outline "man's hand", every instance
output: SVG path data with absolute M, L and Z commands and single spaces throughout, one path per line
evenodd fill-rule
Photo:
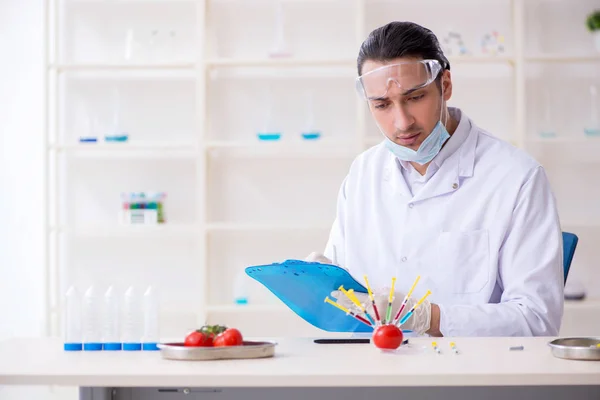
M 432 317 L 432 308 L 437 309 L 438 315 L 438 330 L 439 328 L 439 308 L 435 307 L 426 299 L 416 309 L 413 314 L 400 328 L 413 331 L 420 335 L 429 331 L 431 327 Z M 381 321 L 385 322 L 389 296 L 389 290 L 384 289 L 374 294 L 375 301 Z M 330 295 L 335 298 L 340 305 L 355 311 L 361 311 L 342 291 L 334 291 Z M 373 309 L 371 301 L 367 293 L 358 293 L 354 292 L 359 301 L 370 315 L 375 319 L 375 313 Z M 400 307 L 405 296 L 403 293 L 395 292 L 392 307 L 390 319 L 393 320 Z M 418 301 L 411 297 L 407 302 L 404 309 L 401 314 L 399 320 L 403 318 Z
M 400 328 L 413 331 L 420 335 L 426 333 L 432 336 L 441 337 L 440 326 L 440 311 L 438 306 L 425 299 L 423 303 L 417 308 L 413 314 Z M 389 290 L 385 289 L 374 295 L 381 320 L 385 320 L 387 307 L 389 298 Z M 334 291 L 330 295 L 335 298 L 340 305 L 355 311 L 361 311 L 342 291 Z M 367 294 L 354 292 L 359 301 L 370 315 L 375 319 L 375 314 L 370 300 Z M 306 257 L 304 261 L 311 262 L 317 262 L 335 265 L 332 261 L 320 253 L 312 252 Z M 403 293 L 396 292 L 394 296 L 391 319 L 393 320 L 405 296 Z M 411 297 L 407 302 L 399 320 L 406 315 L 417 301 Z
M 436 304 L 432 304 L 431 307 L 431 319 L 430 328 L 426 333 L 434 337 L 442 337 L 443 335 L 440 330 L 440 310 L 438 305 Z

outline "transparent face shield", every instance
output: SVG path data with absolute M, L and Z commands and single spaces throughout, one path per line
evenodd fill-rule
M 419 89 L 428 85 L 433 82 L 442 69 L 440 63 L 436 60 L 423 60 L 421 61 L 404 62 L 384 66 L 364 74 L 356 79 L 356 89 L 359 95 L 366 100 L 372 100 L 385 98 L 387 94 L 391 84 L 397 85 L 402 92 L 405 93 Z
M 356 89 L 361 97 L 376 104 L 372 110 L 377 125 L 384 137 L 384 142 L 387 148 L 400 160 L 415 162 L 422 165 L 431 161 L 440 150 L 443 145 L 450 136 L 445 126 L 449 117 L 444 112 L 443 82 L 438 104 L 429 103 L 420 103 L 418 100 L 403 102 L 402 112 L 394 111 L 394 106 L 386 107 L 386 101 L 381 109 L 377 106 L 377 100 L 385 100 L 388 96 L 388 92 L 393 84 L 397 85 L 402 96 L 411 96 L 412 92 L 430 85 L 436 79 L 442 68 L 438 60 L 425 60 L 421 61 L 409 62 L 388 65 L 369 72 L 357 78 Z M 405 117 L 399 118 L 402 113 L 410 114 L 414 112 L 421 115 L 432 113 L 423 110 L 433 107 L 439 110 L 439 119 L 427 136 L 420 144 L 418 149 L 414 150 L 397 143 L 392 139 L 396 132 L 407 128 L 403 122 L 398 125 Z M 415 129 L 422 130 L 418 125 Z M 420 95 L 416 94 L 416 98 L 420 98 Z

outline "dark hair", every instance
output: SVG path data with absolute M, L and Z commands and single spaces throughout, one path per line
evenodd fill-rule
M 447 58 L 444 55 L 437 38 L 431 30 L 412 22 L 404 22 L 394 21 L 372 31 L 360 47 L 357 63 L 358 75 L 362 75 L 362 67 L 367 60 L 382 61 L 382 62 L 401 57 L 412 57 L 424 59 L 434 59 L 439 61 L 443 70 L 447 69 L 450 70 L 450 65 Z

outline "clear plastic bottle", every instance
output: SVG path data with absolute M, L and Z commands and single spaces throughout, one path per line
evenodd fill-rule
M 142 339 L 144 328 L 142 300 L 137 290 L 134 286 L 130 286 L 125 293 L 123 307 L 122 341 L 123 345 L 123 350 L 132 351 L 141 350 L 142 346 Z
M 96 293 L 96 289 L 92 286 L 90 286 L 84 295 L 83 300 L 82 330 L 83 342 L 83 350 L 88 351 L 95 351 L 102 350 L 102 310 L 100 300 Z
M 120 338 L 120 319 L 119 298 L 113 286 L 110 286 L 104 294 L 103 321 L 102 333 L 103 343 L 103 349 L 109 351 L 116 351 L 122 349 L 122 344 Z
M 159 302 L 157 290 L 153 287 L 149 286 L 144 294 L 143 302 L 144 312 L 144 329 L 142 341 L 142 349 L 146 351 L 159 350 L 157 346 L 159 339 Z
M 72 285 L 65 294 L 64 305 L 64 351 L 81 351 L 83 347 L 82 342 L 82 333 L 81 329 L 82 325 L 81 298 L 79 292 Z

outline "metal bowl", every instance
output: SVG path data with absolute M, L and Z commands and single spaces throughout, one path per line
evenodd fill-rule
M 239 346 L 209 347 L 185 347 L 183 343 L 162 343 L 157 345 L 163 358 L 173 360 L 204 361 L 210 360 L 233 359 L 247 359 L 273 357 L 275 353 L 275 347 L 278 343 L 270 342 L 243 341 L 243 345 Z
M 552 350 L 552 353 L 555 357 L 574 360 L 600 360 L 600 338 L 588 337 L 571 337 L 569 338 L 558 338 L 548 343 Z

